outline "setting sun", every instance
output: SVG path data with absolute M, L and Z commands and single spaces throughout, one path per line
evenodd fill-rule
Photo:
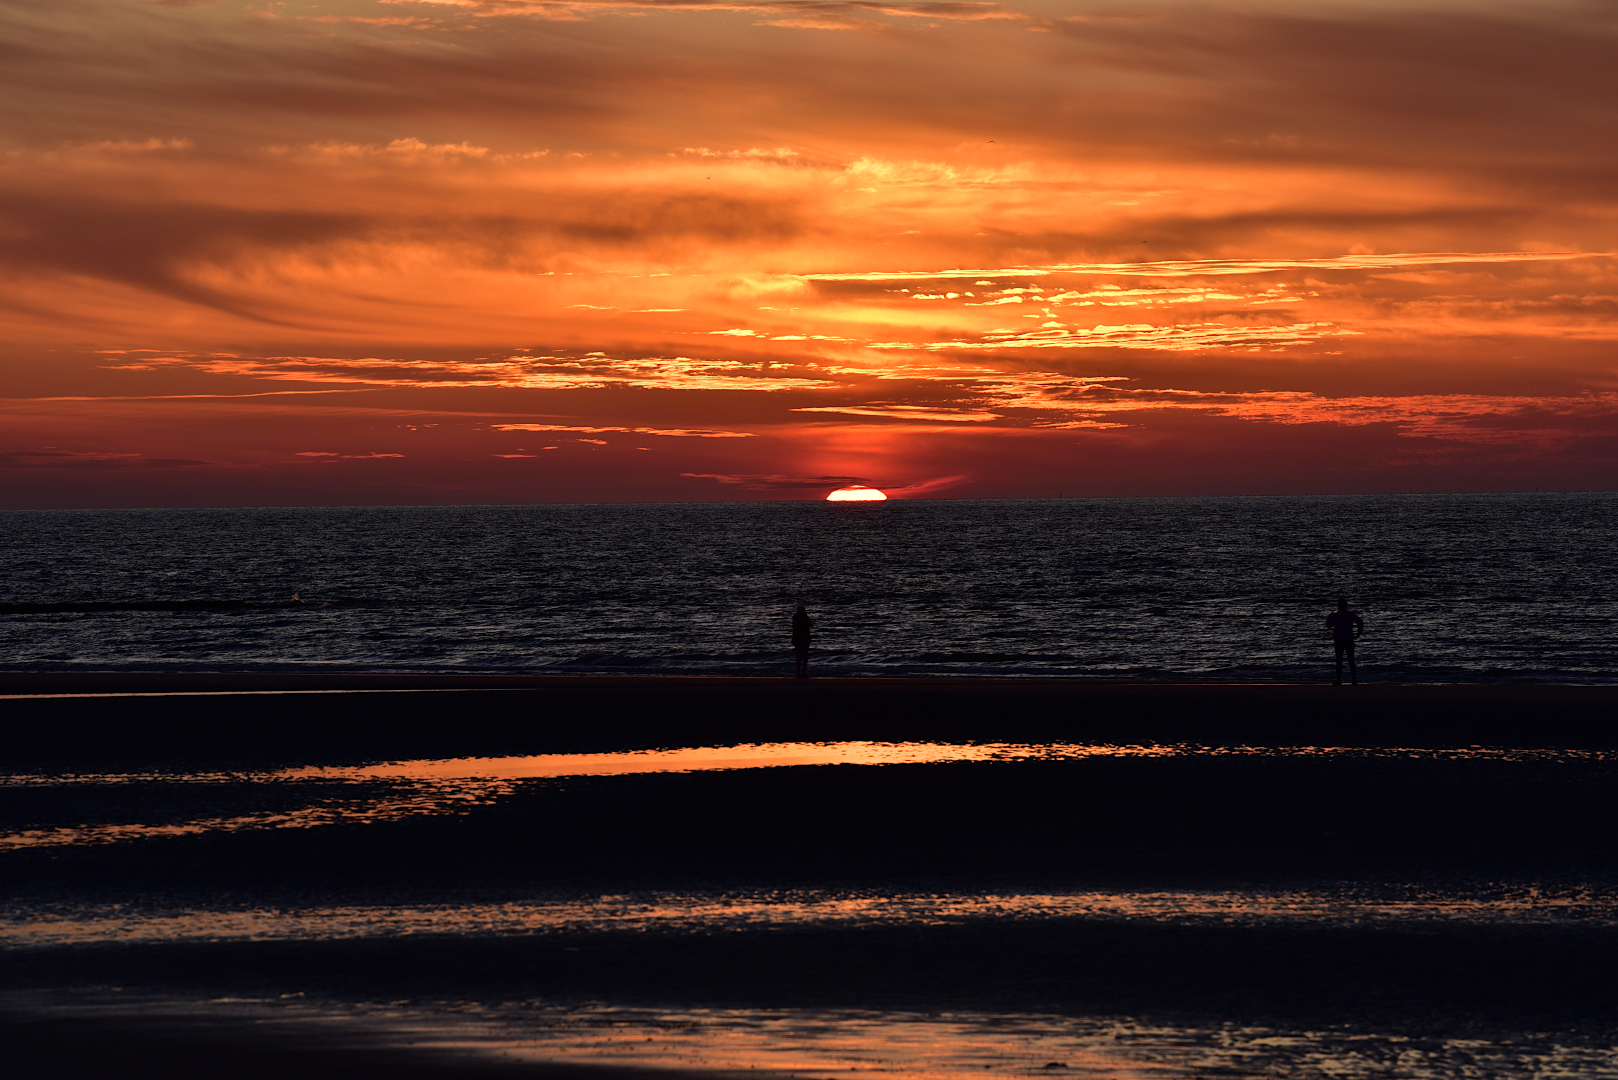
M 826 501 L 886 501 L 888 496 L 880 490 L 862 485 L 852 485 L 833 491 L 826 497 Z
M 1604 5 L 1516 0 L 1324 4 L 1125 1 L 977 0 L 967 3 L 764 0 L 101 0 L 0 3 L 0 38 L 30 43 L 0 78 L 31 107 L 7 125 L 1 169 L 0 508 L 810 501 L 878 478 L 914 500 L 1420 491 L 1611 490 L 1618 480 L 1610 433 L 1618 421 L 1618 209 L 1613 152 L 1589 137 L 1613 40 Z M 1455 122 L 1464 101 L 1541 103 L 1482 112 L 1488 123 Z M 1366 94 L 1358 58 L 1375 55 L 1379 91 Z

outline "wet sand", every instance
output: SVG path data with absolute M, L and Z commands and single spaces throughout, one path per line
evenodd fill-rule
M 1111 683 L 1072 680 L 890 679 L 748 679 L 691 677 L 288 675 L 98 673 L 0 674 L 0 767 L 12 769 L 214 761 L 246 766 L 268 762 L 371 761 L 407 758 L 606 751 L 643 747 L 835 740 L 1169 743 L 1288 746 L 1610 746 L 1618 739 L 1618 686 L 1226 684 Z
M 245 1080 L 382 1080 L 490 1080 L 535 1077 L 547 1080 L 666 1080 L 668 1073 L 658 1070 L 517 1061 L 475 1051 L 412 1046 L 409 1041 L 358 1023 L 335 1025 L 318 1015 L 288 1016 L 285 1010 L 140 998 L 133 995 L 79 993 L 54 1000 L 39 997 L 0 999 L 0 1036 L 8 1067 L 22 1070 L 16 1076 L 135 1080 L 172 1080 L 194 1078 Z
M 314 782 L 228 776 L 186 782 L 185 769 L 276 769 L 403 760 L 835 739 L 1191 744 L 1176 754 L 513 779 L 485 801 L 392 820 L 340 820 L 315 828 L 217 831 L 0 853 L 8 910 L 25 919 L 158 914 L 374 912 L 376 931 L 266 939 L 146 934 L 11 947 L 0 975 L 7 1044 L 63 1076 L 145 1075 L 127 1061 L 168 1061 L 164 1076 L 307 1074 L 442 1076 L 585 1066 L 500 1062 L 491 1053 L 412 1047 L 355 1017 L 390 1001 L 439 1033 L 468 1010 L 517 1010 L 501 1030 L 551 1031 L 548 1009 L 652 1010 L 659 1016 L 773 1015 L 889 1018 L 987 1018 L 981 1024 L 1161 1024 L 1177 1031 L 1116 1065 L 1185 1062 L 1184 1047 L 1260 1030 L 1429 1048 L 1433 1062 L 1482 1040 L 1527 1070 L 1533 1047 L 1611 1048 L 1618 1039 L 1618 924 L 1608 917 L 1512 922 L 1489 915 L 1488 898 L 1510 896 L 1519 906 L 1618 897 L 1618 687 L 1454 686 L 1257 686 L 958 681 L 112 675 L 5 677 L 0 705 L 0 760 L 9 774 L 152 769 L 139 781 L 0 788 L 4 827 L 188 819 L 341 795 Z M 577 923 L 530 933 L 478 924 L 477 906 L 577 902 L 608 897 L 784 898 L 808 894 L 866 900 L 912 895 L 1012 897 L 953 918 Z M 1014 898 L 1087 890 L 1127 897 L 1161 890 L 1228 891 L 1238 906 L 1231 918 L 1031 910 Z M 1341 896 L 1340 917 L 1242 918 L 1241 896 Z M 1352 899 L 1470 897 L 1481 914 L 1392 919 Z M 988 1071 L 1029 1073 L 1043 1063 L 995 1050 Z M 407 932 L 387 930 L 388 911 L 440 912 Z M 1289 753 L 1288 747 L 1409 748 L 1412 753 Z M 1233 1071 L 1295 1076 L 1299 1062 L 1283 1058 Z M 1231 1075 L 1230 1058 L 1186 1067 L 1190 1075 Z M 1410 1076 L 1476 1075 L 1429 1062 Z M 716 1024 L 715 1046 L 743 1029 L 735 1018 Z M 385 776 L 343 791 L 387 791 Z M 155 696 L 40 697 L 73 692 Z

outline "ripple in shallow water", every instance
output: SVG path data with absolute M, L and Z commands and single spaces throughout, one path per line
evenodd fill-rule
M 940 1014 L 850 1009 L 627 1008 L 603 1003 L 563 1006 L 542 1002 L 328 1002 L 319 1007 L 281 999 L 236 998 L 194 1002 L 123 997 L 34 1011 L 59 1019 L 129 1024 L 131 1019 L 215 1034 L 235 1028 L 279 1036 L 289 1044 L 450 1054 L 462 1061 L 666 1070 L 668 1076 L 767 1076 L 817 1080 L 844 1080 L 852 1074 L 874 1073 L 906 1080 L 956 1080 L 1000 1076 L 1082 1077 L 1086 1080 L 1180 1080 L 1186 1078 L 1274 1077 L 1429 1080 L 1542 1080 L 1547 1077 L 1608 1078 L 1618 1073 L 1618 1050 L 1551 1033 L 1510 1037 L 1425 1037 L 1399 1033 L 1228 1024 L 1166 1024 L 1133 1017 L 957 1012 Z
M 41 948 L 92 942 L 249 941 L 304 941 L 370 938 L 527 936 L 614 932 L 704 934 L 767 928 L 853 928 L 886 925 L 939 926 L 979 921 L 1072 919 L 1222 926 L 1300 925 L 1342 927 L 1434 925 L 1551 926 L 1618 926 L 1618 896 L 1606 889 L 1522 886 L 1484 891 L 1385 886 L 1376 890 L 1089 891 L 1065 893 L 961 894 L 815 891 L 700 893 L 655 892 L 500 903 L 367 905 L 210 909 L 99 905 L 13 908 L 0 912 L 0 948 Z

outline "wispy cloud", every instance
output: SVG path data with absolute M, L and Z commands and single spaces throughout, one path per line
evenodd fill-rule
M 1275 348 L 1310 343 L 1325 338 L 1359 333 L 1324 323 L 1293 323 L 1269 326 L 1249 326 L 1210 323 L 1189 325 L 1155 326 L 1150 324 L 1100 325 L 1089 328 L 1051 327 L 1028 331 L 992 333 L 976 340 L 921 342 L 872 342 L 871 349 L 917 349 L 931 351 L 1037 349 L 1120 348 L 1181 352 L 1203 352 L 1214 349 L 1239 348 Z
M 896 486 L 890 486 L 883 489 L 886 494 L 910 498 L 918 497 L 955 489 L 973 479 L 973 473 L 962 473 L 954 475 L 912 482 Z
M 834 413 L 908 420 L 927 420 L 951 422 L 982 422 L 1000 419 L 999 414 L 979 411 L 942 409 L 908 405 L 871 405 L 867 406 L 823 406 L 794 408 L 792 412 L 809 413 Z
M 768 26 L 859 28 L 869 26 L 872 17 L 970 22 L 997 20 L 1022 23 L 1034 21 L 1028 12 L 1013 7 L 989 2 L 963 2 L 881 3 L 868 0 L 381 0 L 385 3 L 405 3 L 458 8 L 480 16 L 529 17 L 571 20 L 616 12 L 734 12 L 764 16 Z
M 1384 270 L 1415 266 L 1515 263 L 1618 257 L 1616 252 L 1520 252 L 1442 253 L 1407 253 L 1384 255 L 1349 255 L 1318 259 L 1283 260 L 1269 259 L 1221 259 L 1124 262 L 1060 263 L 1006 267 L 988 270 L 877 271 L 803 274 L 805 281 L 867 281 L 872 282 L 1044 277 L 1060 274 L 1100 276 L 1170 278 L 1263 274 L 1289 270 L 1356 271 Z
M 495 430 L 504 431 L 565 432 L 601 433 L 614 432 L 673 437 L 706 438 L 747 438 L 756 437 L 756 433 L 703 429 L 667 429 L 647 427 L 587 426 L 531 424 L 491 424 Z
M 180 469 L 205 466 L 211 463 L 202 459 L 148 457 L 139 453 L 74 451 L 49 448 L 35 449 L 0 450 L 0 469 L 62 469 L 67 470 Z
M 798 491 L 810 489 L 830 489 L 852 483 L 867 483 L 867 478 L 856 476 L 811 476 L 772 474 L 738 474 L 682 473 L 682 477 L 713 480 L 723 485 L 754 491 Z
M 214 374 L 247 376 L 270 380 L 398 387 L 564 389 L 631 387 L 695 390 L 777 391 L 832 388 L 838 384 L 822 379 L 801 377 L 784 370 L 777 374 L 743 361 L 693 359 L 688 357 L 619 359 L 606 357 L 514 356 L 497 359 L 436 360 L 311 357 L 262 357 L 216 354 L 152 357 L 128 366 L 142 370 L 180 366 Z

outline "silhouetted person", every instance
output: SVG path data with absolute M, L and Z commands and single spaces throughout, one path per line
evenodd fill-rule
M 1352 686 L 1357 684 L 1357 668 L 1355 658 L 1355 641 L 1363 634 L 1364 624 L 1359 613 L 1348 608 L 1347 597 L 1339 597 L 1337 611 L 1327 617 L 1326 624 L 1333 634 L 1336 674 L 1334 685 L 1342 685 L 1342 671 L 1345 654 L 1348 660 Z
M 813 621 L 808 614 L 805 606 L 800 603 L 793 614 L 792 623 L 792 641 L 796 656 L 796 678 L 808 678 L 808 663 Z

